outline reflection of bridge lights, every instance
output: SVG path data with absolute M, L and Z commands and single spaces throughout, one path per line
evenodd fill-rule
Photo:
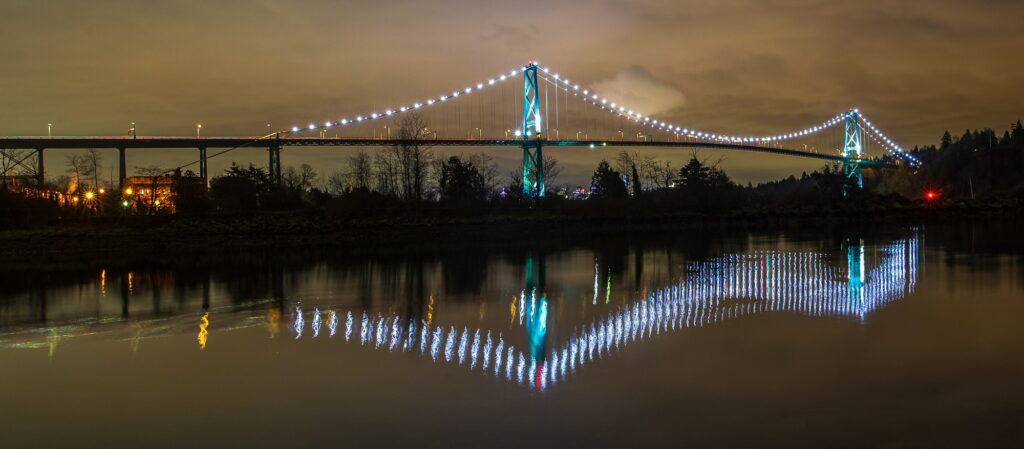
M 458 360 L 458 364 L 463 365 L 465 361 L 466 355 L 467 343 L 468 345 L 467 336 L 468 330 L 465 326 L 459 338 L 458 354 L 457 352 Z
M 477 364 L 477 355 L 479 351 L 480 347 L 480 331 L 481 330 L 477 329 L 474 335 L 473 342 L 470 351 L 470 357 L 471 361 L 470 366 L 470 370 L 474 369 Z
M 443 337 L 443 332 L 441 328 L 437 327 L 434 332 L 432 342 L 430 347 L 431 357 L 435 362 L 438 360 L 439 351 L 441 340 Z
M 452 362 L 456 335 L 457 332 L 454 326 L 450 326 L 447 338 L 445 342 L 444 354 L 446 362 Z
M 505 345 L 502 336 L 499 332 L 499 339 L 494 353 L 495 357 L 494 370 L 496 376 L 500 371 L 503 359 L 502 356 Z
M 321 318 L 321 314 L 318 308 L 314 309 L 313 319 L 311 325 L 311 329 L 313 334 L 313 338 L 318 337 L 322 322 Z
M 493 345 L 492 335 L 490 330 L 487 330 L 486 341 L 483 348 L 482 360 L 481 369 L 486 372 L 488 370 L 490 362 L 490 355 Z
M 511 380 L 512 376 L 512 369 L 514 361 L 513 356 L 513 347 L 508 347 L 506 352 L 505 369 L 505 376 L 506 380 Z
M 504 341 L 501 333 L 495 339 L 489 330 L 484 341 L 482 329 L 463 328 L 461 333 L 452 325 L 446 332 L 441 326 L 433 327 L 423 321 L 404 322 L 398 315 L 370 320 L 365 311 L 360 333 L 367 336 L 363 344 L 373 341 L 380 348 L 412 350 L 419 338 L 419 352 L 437 362 L 444 350 L 444 362 L 468 366 L 471 371 L 480 363 L 484 372 L 543 391 L 549 385 L 564 381 L 576 372 L 576 367 L 588 365 L 633 343 L 678 330 L 701 327 L 731 319 L 769 312 L 788 311 L 813 316 L 841 316 L 859 318 L 914 291 L 916 285 L 918 245 L 914 239 L 897 242 L 867 253 L 858 244 L 849 248 L 846 268 L 833 267 L 830 256 L 817 253 L 788 253 L 768 251 L 745 254 L 727 254 L 708 260 L 691 264 L 686 271 L 693 274 L 675 284 L 645 294 L 635 302 L 581 326 L 567 341 L 549 349 L 532 341 L 546 322 L 546 300 L 532 292 L 513 299 L 516 309 L 511 314 L 524 316 L 530 343 L 529 353 Z M 298 336 L 302 331 L 302 313 L 297 307 L 294 328 Z M 869 270 L 865 260 L 869 254 L 877 254 L 878 264 Z M 353 332 L 352 326 L 348 324 L 346 332 Z
M 346 317 L 345 341 L 348 342 L 350 339 L 352 333 L 353 321 L 353 316 L 351 311 L 348 311 Z
M 296 334 L 296 339 L 301 338 L 303 331 L 304 325 L 304 321 L 303 314 L 299 306 L 295 306 L 295 313 L 296 317 L 293 323 L 293 329 Z

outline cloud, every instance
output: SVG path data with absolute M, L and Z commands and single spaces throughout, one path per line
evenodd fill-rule
M 668 112 L 683 106 L 686 101 L 684 94 L 677 88 L 668 83 L 658 79 L 642 67 L 633 65 L 619 72 L 611 79 L 595 83 L 593 90 L 602 96 L 631 108 L 635 111 L 645 115 L 650 115 Z

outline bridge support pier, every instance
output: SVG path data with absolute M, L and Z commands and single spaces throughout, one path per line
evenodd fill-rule
M 44 149 L 39 147 L 36 151 L 37 162 L 36 177 L 39 189 L 43 187 L 45 183 L 44 166 Z
M 207 149 L 203 147 L 198 148 L 199 152 L 199 174 L 203 181 L 204 187 L 208 187 L 208 181 L 207 158 Z
M 532 141 L 523 145 L 523 173 L 522 177 L 523 195 L 526 198 L 543 198 L 545 191 L 544 165 L 542 145 L 540 141 Z
M 276 186 L 280 185 L 281 179 L 281 162 L 280 157 L 281 145 L 275 142 L 268 149 L 268 173 L 271 184 Z
M 126 148 L 122 147 L 118 148 L 119 168 L 119 181 L 118 185 L 120 190 L 124 190 L 127 175 L 126 170 Z

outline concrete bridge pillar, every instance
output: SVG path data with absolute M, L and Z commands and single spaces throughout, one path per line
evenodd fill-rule
M 119 158 L 119 189 L 123 190 L 125 186 L 126 174 L 126 148 L 122 147 L 118 148 Z
M 207 158 L 207 148 L 199 147 L 199 174 L 203 181 L 204 188 L 208 186 L 208 181 Z
M 37 171 L 36 176 L 38 185 L 41 189 L 45 182 L 44 167 L 44 150 L 45 149 L 41 148 L 36 149 L 37 155 Z
M 268 149 L 268 153 L 269 157 L 268 162 L 268 172 L 271 184 L 275 185 L 280 185 L 281 179 L 281 162 L 280 157 L 281 145 L 275 142 Z

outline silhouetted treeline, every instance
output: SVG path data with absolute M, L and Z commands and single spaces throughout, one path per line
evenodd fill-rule
M 486 155 L 436 157 L 430 149 L 416 144 L 383 149 L 373 155 L 361 150 L 351 157 L 347 167 L 324 178 L 309 165 L 284 168 L 280 183 L 275 184 L 263 167 L 234 165 L 210 180 L 208 189 L 187 173 L 173 172 L 168 191 L 160 194 L 175 206 L 171 209 L 130 204 L 115 194 L 75 203 L 57 201 L 54 196 L 15 194 L 0 186 L 1 224 L 11 226 L 99 219 L 116 219 L 137 215 L 174 213 L 188 216 L 249 214 L 286 211 L 319 211 L 334 219 L 465 215 L 505 217 L 528 213 L 570 217 L 605 216 L 647 216 L 813 213 L 846 208 L 903 208 L 926 204 L 955 205 L 983 201 L 1009 208 L 1024 205 L 1024 128 L 1019 121 L 1001 135 L 992 130 L 968 131 L 958 138 L 946 132 L 938 146 L 918 147 L 911 152 L 923 162 L 919 168 L 902 165 L 896 169 L 864 169 L 865 190 L 855 189 L 838 164 L 825 166 L 817 171 L 757 185 L 737 185 L 716 162 L 698 158 L 696 153 L 678 169 L 670 162 L 623 151 L 613 160 L 599 162 L 587 186 L 557 187 L 560 166 L 554 158 L 544 160 L 548 188 L 544 199 L 523 198 L 521 172 L 512 172 L 504 183 L 498 179 L 496 164 Z M 924 192 L 936 192 L 932 201 L 924 201 Z
M 928 190 L 934 190 L 949 198 L 962 199 L 995 196 L 1021 196 L 1024 192 L 1024 127 L 1019 120 L 1000 135 L 991 129 L 965 131 L 960 137 L 955 137 L 947 131 L 942 137 L 938 146 L 917 147 L 911 152 L 923 162 L 918 170 L 903 169 L 889 172 L 872 173 L 872 188 L 883 193 L 897 193 L 904 196 L 915 197 Z

